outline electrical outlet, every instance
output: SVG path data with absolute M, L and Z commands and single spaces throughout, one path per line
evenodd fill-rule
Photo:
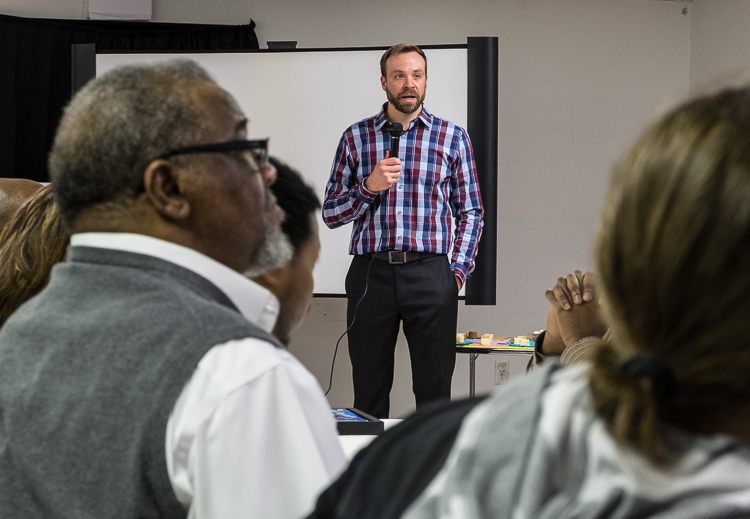
M 495 361 L 495 385 L 504 384 L 509 381 L 509 373 L 508 362 L 506 361 L 501 362 Z

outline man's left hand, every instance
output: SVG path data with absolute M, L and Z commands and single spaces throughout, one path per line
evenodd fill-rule
M 458 290 L 459 291 L 461 290 L 462 286 L 462 282 L 460 277 L 456 276 L 454 276 L 455 279 L 457 284 Z

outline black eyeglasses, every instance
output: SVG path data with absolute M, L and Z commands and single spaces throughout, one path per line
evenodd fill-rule
M 266 166 L 268 162 L 268 139 L 263 139 L 259 140 L 240 140 L 206 144 L 168 150 L 158 157 L 160 159 L 167 159 L 174 156 L 179 155 L 203 153 L 218 153 L 234 151 L 250 151 L 258 167 L 262 168 Z

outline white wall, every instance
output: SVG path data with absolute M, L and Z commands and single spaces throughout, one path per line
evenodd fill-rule
M 686 94 L 688 86 L 690 15 L 681 15 L 682 2 L 472 1 L 463 10 L 456 2 L 419 0 L 408 4 L 399 20 L 389 21 L 400 4 L 381 1 L 361 5 L 328 2 L 330 9 L 302 7 L 303 14 L 285 8 L 254 13 L 260 39 L 296 39 L 304 47 L 394 44 L 405 39 L 419 44 L 463 42 L 469 34 L 500 37 L 500 132 L 499 140 L 498 303 L 495 307 L 460 307 L 459 330 L 518 334 L 544 327 L 546 303 L 542 293 L 559 276 L 577 268 L 592 268 L 589 250 L 612 164 L 659 107 Z M 344 330 L 344 302 L 317 299 L 307 321 L 290 348 L 326 383 L 335 338 Z M 398 345 L 397 375 L 392 400 L 392 415 L 399 416 L 413 409 L 408 357 L 403 338 Z M 346 350 L 340 350 L 331 398 L 333 405 L 352 405 L 350 375 Z M 468 358 L 458 356 L 453 394 L 466 394 L 468 386 Z M 494 359 L 478 364 L 478 389 L 490 390 Z M 511 378 L 522 376 L 524 362 L 511 364 Z M 335 76 L 347 71 L 333 71 L 331 89 L 335 90 Z M 373 62 L 373 81 L 377 81 L 377 67 Z
M 76 19 L 86 18 L 88 0 L 0 0 L 0 14 L 25 17 Z
M 240 24 L 254 18 L 262 47 L 267 40 L 298 40 L 298 47 L 323 47 L 389 45 L 403 41 L 419 44 L 464 43 L 467 36 L 498 36 L 500 53 L 499 139 L 498 304 L 492 307 L 460 307 L 459 330 L 519 334 L 544 327 L 546 304 L 543 293 L 560 276 L 576 268 L 592 268 L 590 249 L 611 166 L 656 111 L 688 93 L 691 62 L 695 67 L 697 52 L 691 53 L 691 21 L 701 12 L 700 34 L 722 32 L 721 20 L 708 16 L 715 2 L 727 4 L 727 17 L 732 19 L 730 4 L 748 3 L 717 0 L 693 2 L 642 0 L 419 0 L 408 2 L 373 0 L 368 2 L 289 0 L 254 2 L 235 0 L 154 0 L 154 21 Z M 334 343 L 345 327 L 345 302 L 340 299 L 315 299 L 305 324 L 295 336 L 290 349 L 315 373 L 326 388 Z M 82 18 L 87 8 L 78 0 L 0 0 L 0 12 L 13 15 Z M 403 339 L 398 344 L 397 374 L 392 401 L 392 416 L 400 416 L 413 409 L 408 360 Z M 330 402 L 338 406 L 352 405 L 349 363 L 344 340 L 340 349 Z M 467 358 L 461 355 L 454 380 L 454 394 L 464 394 L 468 391 Z M 490 390 L 494 359 L 480 362 L 479 389 Z M 331 70 L 331 95 L 335 95 L 338 76 L 347 74 L 347 70 Z M 522 363 L 515 359 L 511 365 L 511 378 L 522 376 Z M 722 49 L 718 49 L 700 62 L 721 61 Z M 372 82 L 378 82 L 378 63 L 372 63 Z M 695 36 L 693 41 L 702 45 L 711 38 Z M 739 34 L 740 16 L 731 21 Z
M 719 78 L 731 75 L 739 69 L 747 67 L 750 62 L 750 32 L 747 27 L 750 19 L 750 0 L 703 0 L 694 4 L 690 43 L 691 50 L 690 59 L 690 91 L 699 89 L 708 83 L 713 83 Z

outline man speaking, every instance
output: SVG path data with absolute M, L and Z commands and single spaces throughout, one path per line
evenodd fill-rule
M 344 132 L 337 149 L 325 195 L 322 219 L 331 228 L 353 223 L 350 252 L 354 256 L 346 279 L 348 339 L 353 372 L 355 407 L 377 417 L 389 417 L 389 395 L 393 380 L 395 346 L 401 321 L 408 343 L 412 368 L 413 389 L 417 407 L 433 400 L 450 398 L 452 376 L 455 363 L 455 336 L 457 320 L 457 293 L 474 268 L 474 261 L 481 232 L 483 212 L 471 143 L 465 130 L 430 113 L 424 106 L 427 78 L 427 60 L 424 52 L 415 45 L 399 44 L 388 49 L 380 59 L 381 85 L 389 100 L 377 115 L 353 124 Z M 451 237 L 451 214 L 455 220 L 455 232 Z

